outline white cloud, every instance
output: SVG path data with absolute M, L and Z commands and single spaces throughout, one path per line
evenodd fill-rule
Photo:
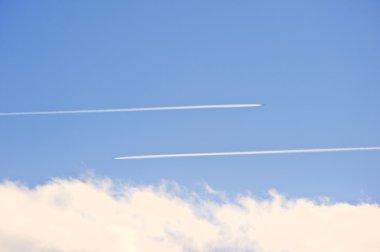
M 171 193 L 166 187 L 142 186 L 124 186 L 116 188 L 109 180 L 86 181 L 78 180 L 57 180 L 31 189 L 12 182 L 0 183 L 0 251 L 11 252 L 29 251 L 36 252 L 85 252 L 155 251 L 244 251 L 267 252 L 312 252 L 316 251 L 335 252 L 380 252 L 380 206 L 372 204 L 351 205 L 345 203 L 323 204 L 304 199 L 290 200 L 275 192 L 271 192 L 271 197 L 266 200 L 259 200 L 249 196 L 240 197 L 232 202 L 217 202 L 206 198 L 179 196 L 178 191 Z

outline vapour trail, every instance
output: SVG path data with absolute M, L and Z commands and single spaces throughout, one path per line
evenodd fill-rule
M 106 109 L 84 110 L 76 110 L 54 111 L 48 111 L 26 112 L 10 112 L 0 113 L 0 116 L 13 116 L 34 115 L 48 115 L 71 114 L 94 113 L 106 113 L 127 112 L 131 112 L 154 111 L 177 110 L 185 110 L 208 109 L 219 109 L 236 108 L 259 107 L 263 104 L 224 104 L 222 105 L 207 105 L 185 106 L 158 107 L 134 108 L 110 109 Z
M 252 155 L 275 154 L 282 154 L 305 153 L 311 153 L 334 152 L 358 151 L 367 151 L 376 150 L 380 151 L 380 147 L 353 147 L 351 148 L 331 148 L 309 149 L 303 149 L 281 150 L 272 150 L 256 151 L 234 152 L 222 152 L 202 153 L 198 153 L 176 154 L 170 154 L 148 155 L 131 156 L 119 157 L 114 158 L 120 160 L 135 159 L 147 159 L 170 158 L 194 157 L 211 156 L 223 156 L 246 155 Z

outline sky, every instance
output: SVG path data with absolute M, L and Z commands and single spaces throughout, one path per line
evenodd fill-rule
M 231 199 L 251 194 L 251 200 L 271 200 L 270 189 L 289 199 L 310 199 L 329 198 L 331 202 L 343 202 L 353 207 L 364 202 L 376 206 L 380 201 L 380 151 L 249 156 L 206 157 L 140 160 L 114 160 L 119 156 L 182 153 L 380 146 L 380 98 L 380 28 L 380 3 L 374 0 L 270 1 L 147 1 L 69 1 L 16 1 L 0 1 L 0 112 L 13 112 L 129 108 L 219 104 L 263 103 L 264 107 L 231 109 L 174 111 L 152 111 L 129 113 L 54 115 L 0 117 L 0 180 L 4 188 L 13 188 L 13 193 L 48 187 L 57 178 L 70 185 L 70 181 L 83 178 L 84 186 L 93 186 L 87 179 L 110 179 L 113 183 L 156 188 L 164 181 L 170 181 L 187 190 L 199 193 L 206 187 L 208 193 L 219 192 Z M 21 183 L 29 189 L 21 189 L 12 183 Z M 275 247 L 266 251 L 277 251 Z

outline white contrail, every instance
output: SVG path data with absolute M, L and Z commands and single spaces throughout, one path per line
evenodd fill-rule
M 146 159 L 169 158 L 193 157 L 210 156 L 222 156 L 245 155 L 251 155 L 274 154 L 281 154 L 304 153 L 310 153 L 333 152 L 356 151 L 363 151 L 380 150 L 380 147 L 354 147 L 350 148 L 331 148 L 309 149 L 304 149 L 282 150 L 272 150 L 256 151 L 234 152 L 224 152 L 202 153 L 198 153 L 176 154 L 169 154 L 149 155 L 131 156 L 119 157 L 114 158 L 120 160 L 133 159 Z
M 224 104 L 222 105 L 207 105 L 185 106 L 158 107 L 134 108 L 109 109 L 84 110 L 76 110 L 54 111 L 48 111 L 26 112 L 10 112 L 0 113 L 0 116 L 12 116 L 33 115 L 49 115 L 70 114 L 93 113 L 105 113 L 126 112 L 130 112 L 153 111 L 177 110 L 184 110 L 207 109 L 217 109 L 236 108 L 259 107 L 263 104 Z

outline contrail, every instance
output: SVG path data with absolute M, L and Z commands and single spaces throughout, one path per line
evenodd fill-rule
M 71 114 L 94 113 L 106 113 L 129 112 L 155 111 L 178 110 L 185 110 L 208 109 L 221 109 L 236 108 L 259 107 L 263 104 L 224 104 L 222 105 L 207 105 L 185 106 L 158 107 L 134 108 L 109 109 L 82 110 L 76 110 L 54 111 L 48 111 L 26 112 L 10 112 L 0 113 L 0 116 L 13 116 L 34 115 L 48 115 Z
M 334 152 L 357 151 L 363 151 L 380 150 L 380 147 L 354 147 L 350 148 L 331 148 L 309 149 L 303 149 L 281 150 L 271 150 L 257 151 L 235 152 L 222 152 L 202 153 L 198 153 L 176 154 L 170 154 L 148 155 L 131 156 L 119 157 L 114 158 L 118 160 L 137 159 L 147 159 L 170 158 L 194 157 L 211 156 L 223 156 L 246 155 L 252 155 L 275 154 L 282 154 L 305 153 L 311 153 Z

